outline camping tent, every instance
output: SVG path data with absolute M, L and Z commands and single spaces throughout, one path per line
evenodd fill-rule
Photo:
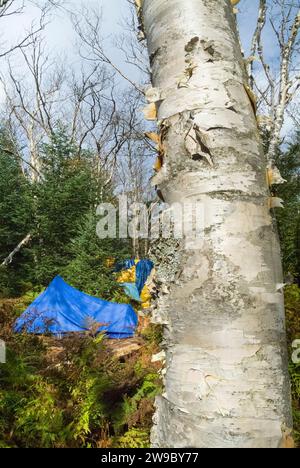
M 119 339 L 133 337 L 138 321 L 137 316 L 132 307 L 126 304 L 119 304 L 107 302 L 98 298 L 90 296 L 81 292 L 64 282 L 62 278 L 58 276 L 52 282 L 49 286 L 29 307 L 17 321 L 15 327 L 16 332 L 26 331 L 29 333 L 38 334 L 51 333 L 57 335 L 73 332 L 83 332 L 95 327 L 98 332 L 105 331 L 109 338 Z
M 140 295 L 142 291 L 147 281 L 147 280 L 151 273 L 154 267 L 154 265 L 152 261 L 147 259 L 143 259 L 138 262 L 136 266 L 136 285 Z
M 154 263 L 148 259 L 130 259 L 117 264 L 114 271 L 120 273 L 117 280 L 124 289 L 126 295 L 137 302 L 142 303 L 142 307 L 145 309 L 149 308 L 151 304 L 151 294 L 147 285 L 146 284 L 154 268 Z

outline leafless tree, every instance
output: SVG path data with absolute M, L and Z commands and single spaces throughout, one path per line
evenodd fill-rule
M 4 39 L 0 44 L 0 60 L 10 57 L 14 52 L 19 51 L 26 58 L 25 50 L 36 42 L 37 35 L 45 28 L 48 20 L 48 15 L 52 8 L 60 6 L 63 2 L 63 0 L 52 0 L 48 1 L 29 2 L 34 4 L 40 8 L 40 13 L 37 20 L 32 22 L 28 31 L 24 33 L 23 37 L 18 40 L 16 39 L 13 44 L 9 44 Z M 20 1 L 10 0 L 0 0 L 0 20 L 1 24 L 12 17 L 19 16 L 26 10 L 26 4 L 25 0 Z M 22 148 L 14 144 L 14 148 L 1 148 L 1 151 L 5 153 L 10 157 L 18 157 L 20 161 L 20 165 L 25 176 L 25 166 L 29 166 L 35 178 L 40 175 L 38 166 L 30 161 L 28 161 L 22 152 Z M 15 255 L 17 253 L 26 245 L 30 242 L 32 235 L 29 233 L 7 257 L 1 265 L 4 266 L 12 262 Z M 20 88 L 15 80 L 16 93 L 20 93 Z M 6 80 L 1 80 L 5 90 L 6 90 Z M 10 77 L 12 75 L 10 65 L 8 68 Z M 37 65 L 36 61 L 33 61 L 33 66 Z M 0 69 L 3 69 L 2 65 Z
M 137 4 L 135 0 L 127 0 L 128 7 L 128 11 L 126 15 L 122 20 L 120 24 L 123 32 L 115 38 L 114 43 L 117 49 L 123 53 L 124 60 L 127 65 L 134 67 L 140 76 L 140 81 L 146 84 L 150 84 L 151 68 L 147 51 L 146 43 L 144 34 L 140 24 L 141 19 L 137 12 Z
M 140 122 L 143 115 L 137 111 L 143 106 L 137 90 L 116 93 L 115 76 L 117 72 L 103 61 L 90 61 L 82 56 L 80 70 L 67 65 L 67 59 L 60 60 L 48 53 L 41 35 L 36 35 L 29 47 L 20 51 L 23 62 L 21 75 L 13 59 L 7 60 L 7 67 L 0 78 L 6 97 L 6 107 L 5 112 L 8 116 L 8 127 L 13 135 L 17 137 L 21 148 L 27 153 L 33 179 L 40 177 L 41 171 L 39 156 L 40 144 L 52 138 L 59 125 L 63 125 L 70 138 L 70 142 L 77 147 L 79 157 L 86 148 L 94 154 L 96 171 L 102 177 L 104 173 L 107 185 L 113 180 L 118 166 L 117 158 L 124 156 L 125 143 L 134 136 L 146 142 L 140 123 L 137 131 L 138 113 Z M 24 159 L 20 153 L 20 160 Z M 149 144 L 145 143 L 149 149 Z
M 284 123 L 288 115 L 297 126 L 298 120 L 294 109 L 300 87 L 300 61 L 299 56 L 300 44 L 299 40 L 300 20 L 300 0 L 259 0 L 259 7 L 257 25 L 252 40 L 250 56 L 248 63 L 248 68 L 251 86 L 258 96 L 259 109 L 266 115 L 259 117 L 259 123 L 268 130 L 270 137 L 268 156 L 269 165 L 273 167 L 276 153 L 282 141 L 281 137 Z M 269 32 L 272 36 L 274 41 L 275 59 L 270 59 L 270 51 L 265 47 L 264 32 Z M 259 64 L 255 65 L 258 58 Z
M 62 104 L 61 90 L 64 78 L 64 70 L 56 64 L 52 75 L 49 77 L 48 73 L 51 68 L 50 58 L 45 53 L 40 36 L 34 36 L 31 46 L 21 51 L 24 65 L 21 76 L 18 74 L 11 59 L 7 61 L 7 67 L 5 71 L 1 73 L 1 81 L 6 97 L 6 109 L 9 113 L 8 122 L 8 127 L 12 134 L 18 135 L 21 142 L 22 147 L 27 147 L 30 158 L 29 159 L 31 164 L 35 169 L 32 174 L 33 178 L 40 172 L 38 152 L 39 146 L 45 137 L 51 138 L 54 131 L 55 121 L 57 117 L 56 110 L 53 109 L 57 103 Z
M 117 63 L 115 63 L 106 50 L 105 43 L 102 33 L 102 11 L 94 8 L 82 7 L 79 11 L 71 13 L 71 17 L 74 28 L 79 40 L 80 55 L 84 59 L 93 63 L 100 63 L 105 64 L 112 68 L 119 76 L 139 92 L 144 95 L 142 88 L 130 77 L 123 71 Z
M 130 202 L 140 202 L 153 196 L 152 190 L 147 187 L 156 148 L 145 135 L 145 130 L 151 129 L 143 121 L 144 93 L 142 89 L 149 76 L 148 61 L 145 46 L 137 42 L 134 30 L 130 31 L 130 22 L 135 20 L 133 4 L 130 20 L 124 28 L 126 34 L 114 41 L 118 48 L 128 52 L 126 60 L 139 68 L 143 83 L 140 87 L 120 70 L 109 57 L 105 43 L 101 35 L 102 23 L 101 12 L 90 12 L 86 9 L 80 10 L 80 15 L 71 12 L 71 18 L 78 38 L 77 49 L 81 65 L 71 66 L 66 57 L 59 58 L 48 52 L 42 34 L 34 34 L 27 49 L 20 49 L 17 59 L 9 57 L 0 77 L 6 98 L 4 114 L 7 126 L 14 140 L 18 142 L 18 155 L 23 171 L 26 167 L 33 180 L 39 180 L 43 174 L 39 155 L 41 144 L 50 140 L 55 134 L 61 124 L 66 131 L 72 144 L 76 146 L 79 158 L 87 150 L 93 155 L 95 173 L 100 177 L 102 190 L 111 182 L 119 193 L 127 193 Z M 133 239 L 134 248 L 138 250 L 139 246 L 138 239 Z M 120 82 L 119 77 L 125 80 L 117 91 L 117 86 Z
M 135 203 L 146 203 L 153 200 L 155 193 L 149 185 L 149 178 L 152 171 L 152 167 L 153 157 L 155 150 L 145 135 L 145 125 L 141 111 L 143 104 L 143 97 L 133 88 L 124 94 L 123 99 L 123 109 L 121 116 L 125 126 L 127 127 L 128 137 L 125 143 L 120 156 L 118 159 L 114 176 L 114 182 L 117 192 L 127 196 L 129 206 Z M 146 255 L 149 247 L 147 239 L 140 239 L 139 226 L 133 234 L 132 243 L 133 255 Z
M 48 1 L 40 0 L 35 1 L 33 0 L 28 3 L 36 5 L 40 11 L 39 17 L 33 21 L 28 29 L 23 35 L 20 39 L 16 39 L 13 44 L 8 44 L 6 40 L 0 41 L 0 59 L 9 55 L 17 50 L 22 50 L 31 45 L 36 35 L 44 29 L 48 20 L 48 16 L 53 7 L 59 7 L 63 4 L 63 0 L 52 0 Z M 25 12 L 28 1 L 22 0 L 1 0 L 0 5 L 0 19 L 1 23 L 7 20 L 11 17 L 20 16 Z

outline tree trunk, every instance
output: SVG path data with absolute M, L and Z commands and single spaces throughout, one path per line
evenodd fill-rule
M 30 235 L 29 233 L 16 247 L 8 256 L 2 263 L 1 266 L 7 266 L 12 263 L 14 256 L 25 246 L 29 243 L 32 237 L 31 233 Z
M 165 393 L 158 399 L 152 438 L 153 447 L 189 448 L 240 447 L 279 447 L 292 424 L 287 359 L 282 275 L 279 243 L 270 212 L 270 194 L 266 179 L 266 162 L 259 135 L 244 63 L 240 49 L 234 14 L 229 0 L 144 0 L 140 14 L 147 39 L 152 71 L 153 88 L 146 93 L 150 102 L 156 102 L 163 147 L 163 167 L 154 179 L 167 203 L 198 202 L 204 207 L 204 235 L 202 241 L 189 239 L 188 247 L 184 241 L 173 256 L 180 259 L 175 281 L 169 285 L 170 292 L 159 300 L 159 319 L 165 323 L 166 357 Z

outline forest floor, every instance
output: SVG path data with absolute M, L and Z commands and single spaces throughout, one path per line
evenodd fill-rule
M 12 331 L 14 321 L 24 306 L 23 299 L 2 299 L 0 303 L 0 338 L 7 343 L 7 364 L 0 366 L 0 447 L 91 447 L 144 448 L 149 447 L 155 397 L 162 392 L 160 372 L 162 364 L 152 362 L 153 355 L 159 353 L 162 336 L 160 328 L 150 324 L 149 320 L 141 322 L 136 338 L 123 340 L 109 340 L 102 336 L 69 336 L 62 339 L 24 335 L 16 335 Z M 290 353 L 290 371 L 292 386 L 295 442 L 300 447 L 300 365 L 291 362 L 292 342 L 300 337 L 300 289 L 294 285 L 286 288 L 286 305 L 288 346 Z
M 0 447 L 35 448 L 41 447 L 60 448 L 80 448 L 91 447 L 144 448 L 149 447 L 155 397 L 162 392 L 160 373 L 161 363 L 152 363 L 152 357 L 160 351 L 161 328 L 144 321 L 135 338 L 123 340 L 110 340 L 101 335 L 95 337 L 88 335 L 69 335 L 62 339 L 46 336 L 19 335 L 13 333 L 13 324 L 24 304 L 22 299 L 0 299 L 0 339 L 6 342 L 7 352 L 7 363 L 0 366 Z

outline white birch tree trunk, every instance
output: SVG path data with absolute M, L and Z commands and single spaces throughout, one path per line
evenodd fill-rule
M 169 285 L 170 292 L 159 300 L 159 317 L 166 325 L 166 360 L 165 393 L 158 399 L 152 438 L 153 447 L 189 448 L 240 447 L 279 447 L 291 425 L 290 392 L 287 363 L 284 306 L 280 250 L 270 211 L 269 189 L 266 180 L 266 162 L 251 101 L 245 87 L 248 81 L 240 49 L 234 16 L 229 0 L 143 0 L 140 11 L 147 40 L 152 70 L 153 89 L 147 93 L 151 101 L 156 101 L 158 119 L 163 136 L 164 164 L 155 179 L 167 203 L 201 202 L 204 206 L 205 220 L 204 239 L 186 247 L 184 242 L 174 255 L 181 257 L 175 281 Z

